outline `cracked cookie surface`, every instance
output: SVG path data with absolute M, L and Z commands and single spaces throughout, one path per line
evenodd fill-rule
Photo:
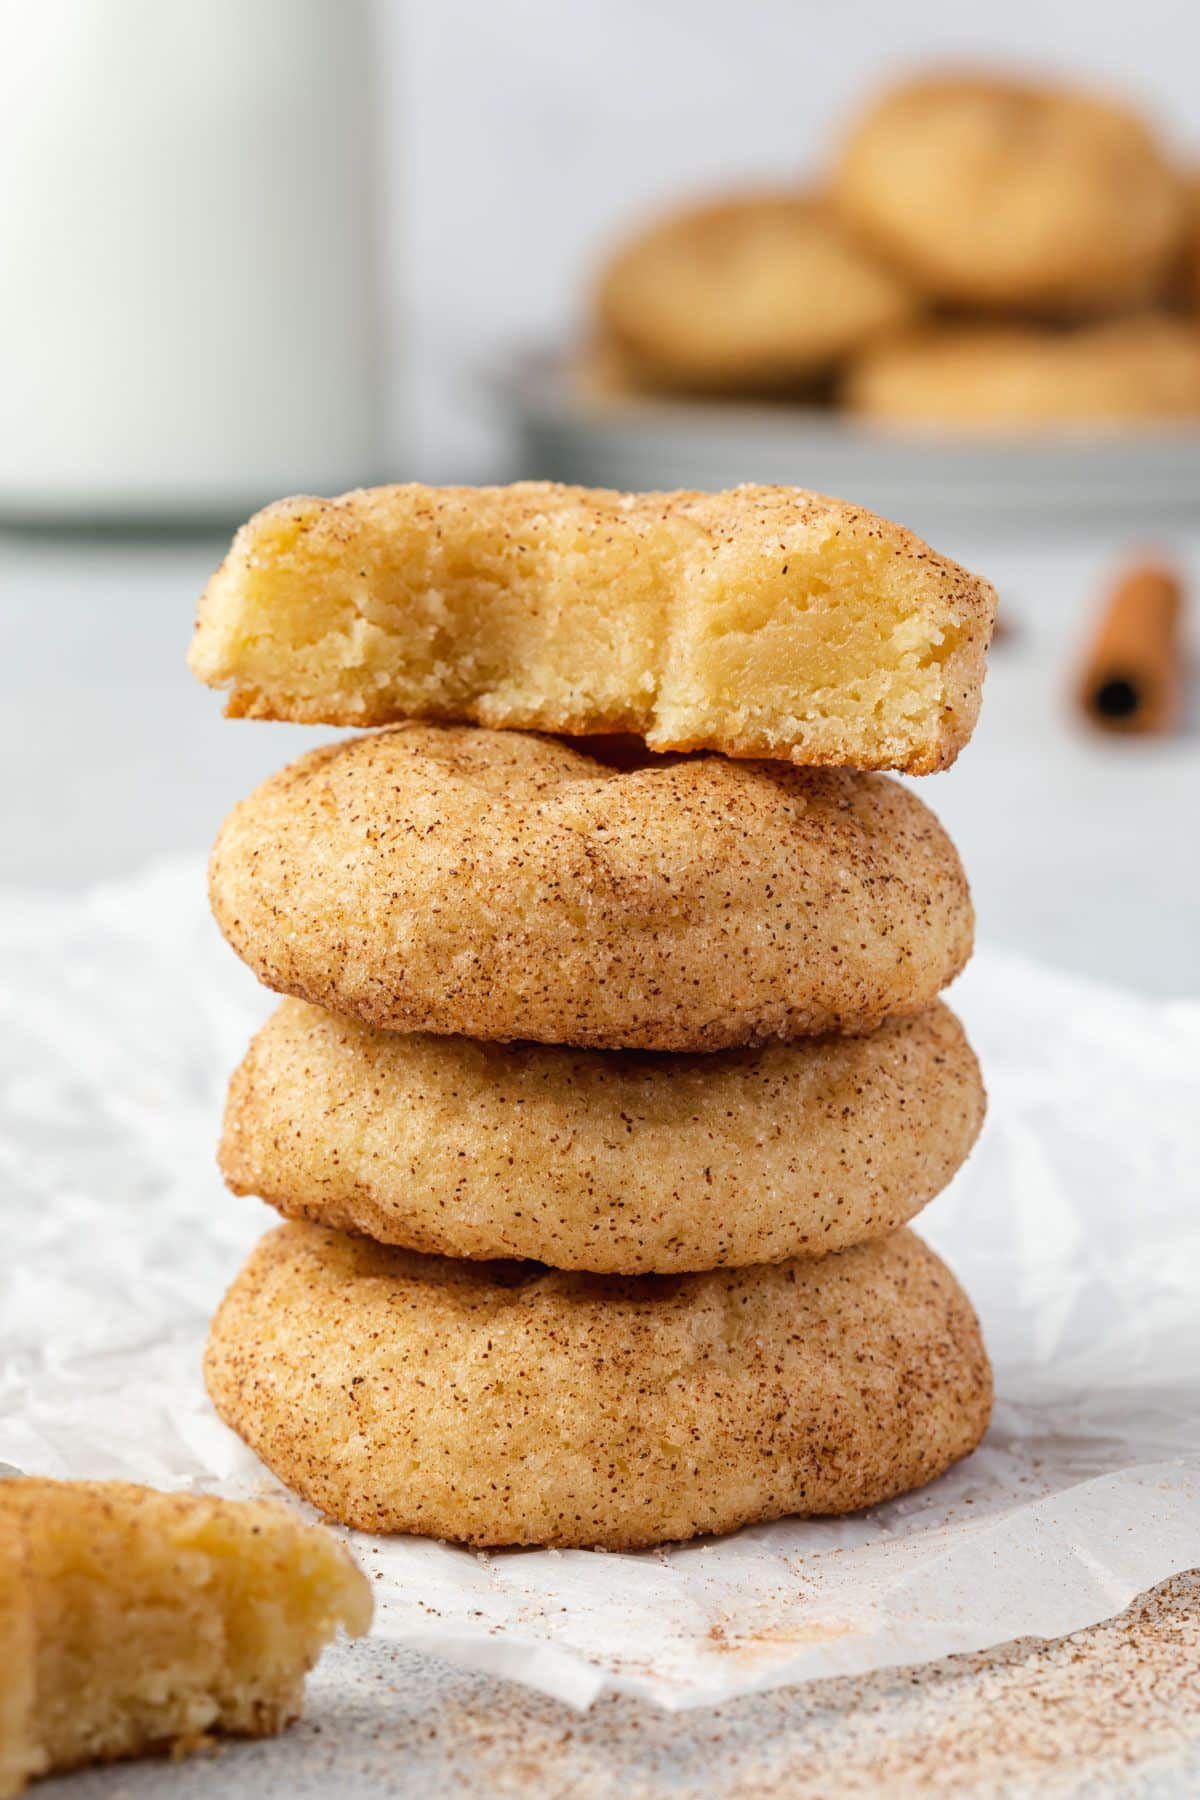
M 696 757 L 634 759 L 625 767 L 545 737 L 467 727 L 405 725 L 318 749 L 271 778 L 234 809 L 219 834 L 209 866 L 212 908 L 227 939 L 265 985 L 384 1029 L 607 1048 L 708 1050 L 830 1031 L 867 1032 L 889 1017 L 919 1013 L 962 968 L 972 947 L 973 915 L 963 869 L 948 836 L 911 789 L 883 776 Z
M 528 1258 L 558 1268 L 634 1274 L 680 1272 L 824 1255 L 904 1224 L 945 1185 L 967 1156 L 983 1120 L 984 1094 L 979 1069 L 959 1023 L 944 1004 L 861 1037 L 834 1036 L 697 1057 L 481 1043 L 464 1038 L 384 1032 L 289 999 L 260 1031 L 231 1084 L 219 1161 L 233 1191 L 261 1196 L 282 1213 L 424 1252 L 479 1258 Z
M 838 1514 L 875 1504 L 930 1481 L 976 1446 L 989 1420 L 992 1376 L 974 1312 L 947 1266 L 907 1229 L 819 1260 L 683 1276 L 610 1277 L 547 1271 L 534 1264 L 462 1262 L 392 1249 L 304 1223 L 271 1232 L 254 1250 L 214 1319 L 205 1360 L 206 1383 L 216 1409 L 280 1478 L 333 1519 L 372 1532 L 411 1532 L 474 1544 L 639 1547 L 792 1514 Z

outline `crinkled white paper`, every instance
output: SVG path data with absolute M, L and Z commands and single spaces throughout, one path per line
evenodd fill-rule
M 983 950 L 952 994 L 983 1062 L 991 1100 L 986 1132 L 968 1168 L 924 1216 L 921 1229 L 950 1260 L 977 1304 L 997 1369 L 998 1408 L 984 1448 L 932 1488 L 861 1517 L 759 1526 L 726 1539 L 636 1555 L 530 1552 L 479 1555 L 430 1541 L 353 1538 L 376 1583 L 379 1633 L 584 1705 L 609 1685 L 679 1708 L 808 1678 L 917 1661 L 1029 1634 L 1058 1635 L 1115 1613 L 1142 1589 L 1200 1560 L 1200 1003 L 1151 1004 Z M 269 1005 L 208 921 L 200 863 L 187 861 L 75 899 L 0 899 L 0 1459 L 30 1473 L 115 1476 L 235 1494 L 273 1490 L 275 1483 L 209 1410 L 198 1369 L 208 1317 L 251 1243 L 275 1216 L 224 1191 L 213 1164 L 225 1080 Z

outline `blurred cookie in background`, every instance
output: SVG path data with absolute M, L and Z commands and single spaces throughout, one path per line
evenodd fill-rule
M 967 324 L 933 326 L 866 353 L 848 373 L 843 393 L 848 408 L 859 415 L 931 426 L 1025 427 L 1060 424 L 1182 419 L 1200 415 L 1200 330 L 1190 321 L 1149 313 L 1066 331 L 1044 326 Z
M 631 353 L 610 333 L 598 326 L 587 333 L 574 359 L 572 372 L 574 389 L 586 400 L 600 404 L 625 401 L 656 392 L 655 384 Z
M 1184 230 L 1183 186 L 1151 131 L 1134 113 L 1116 103 L 1066 88 L 982 75 L 945 73 L 919 78 L 888 89 L 866 112 L 844 143 L 833 177 L 834 194 L 843 219 L 937 300 L 966 306 L 1065 315 L 1097 312 L 1145 302 L 1160 295 Z
M 748 403 L 797 408 L 828 407 L 833 403 L 844 357 L 834 365 L 808 375 L 730 383 L 681 382 L 677 377 L 664 377 L 660 368 L 646 362 L 603 325 L 594 322 L 570 357 L 569 371 L 571 391 L 592 411 L 629 406 L 639 401 Z
M 1175 301 L 1181 309 L 1200 318 L 1200 169 L 1196 169 L 1185 178 L 1186 218 L 1186 229 L 1179 257 Z
M 915 318 L 919 305 L 908 281 L 849 239 L 827 206 L 813 195 L 761 189 L 693 205 L 651 223 L 619 249 L 601 276 L 594 301 L 601 347 L 596 372 L 609 392 L 613 378 L 636 387 L 708 393 L 794 389 L 843 360 L 848 353 Z

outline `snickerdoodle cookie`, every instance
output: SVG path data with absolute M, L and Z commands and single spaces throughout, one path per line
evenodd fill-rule
M 822 1259 L 682 1276 L 617 1277 L 550 1272 L 532 1264 L 464 1262 L 416 1255 L 303 1223 L 272 1231 L 256 1248 L 217 1312 L 204 1361 L 208 1391 L 218 1411 L 279 1477 L 332 1518 L 368 1531 L 413 1532 L 472 1543 L 637 1547 L 796 1513 L 841 1513 L 877 1503 L 931 1480 L 977 1445 L 992 1403 L 989 1365 L 970 1303 L 941 1261 L 906 1229 Z
M 415 718 L 472 720 L 489 726 L 581 734 L 632 731 L 658 750 L 698 749 L 816 764 L 926 772 L 952 763 L 976 722 L 995 591 L 902 528 L 842 502 L 783 487 L 744 487 L 722 494 L 627 494 L 526 482 L 505 488 L 431 488 L 415 485 L 359 491 L 336 500 L 292 499 L 268 507 L 243 527 L 202 599 L 189 663 L 200 680 L 229 690 L 229 713 L 358 726 Z
M 838 204 L 849 224 L 907 271 L 931 295 L 958 304 L 1057 312 L 1085 312 L 1152 299 L 1162 286 L 1183 227 L 1181 183 L 1142 121 L 1118 105 L 1086 94 L 998 77 L 952 74 L 916 80 L 889 90 L 868 110 L 844 146 L 833 184 Z
M 701 756 L 614 766 L 567 744 L 524 733 L 408 724 L 311 751 L 237 805 L 220 831 L 209 866 L 212 907 L 227 940 L 266 985 L 385 1029 L 616 1048 L 702 1051 L 829 1030 L 868 1031 L 890 1016 L 920 1012 L 961 969 L 971 949 L 973 918 L 965 877 L 951 841 L 913 791 L 886 777 Z
M 257 1737 L 277 1732 L 301 1711 L 305 1675 L 340 1628 L 360 1636 L 371 1624 L 372 1600 L 368 1582 L 338 1539 L 274 1503 L 233 1501 L 110 1482 L 13 1479 L 0 1482 L 0 1794 L 15 1795 L 34 1775 L 153 1752 L 183 1755 L 215 1732 Z
M 600 323 L 659 384 L 694 391 L 765 389 L 792 384 L 835 363 L 849 351 L 914 317 L 918 302 L 906 281 L 849 238 L 827 206 L 803 193 L 779 190 L 738 194 L 692 206 L 656 220 L 616 252 L 597 287 L 596 306 Z
M 849 375 L 845 396 L 853 411 L 880 419 L 995 428 L 1046 427 L 1085 423 L 1099 425 L 1193 417 L 1200 413 L 1200 330 L 1194 322 L 1147 314 L 1066 331 L 1020 326 L 943 327 L 869 352 Z
M 1200 315 L 1200 171 L 1194 171 L 1185 180 L 1187 223 L 1173 290 L 1176 300 L 1193 317 Z
M 421 1251 L 476 1258 L 529 1258 L 557 1268 L 633 1274 L 683 1272 L 825 1254 L 888 1231 L 911 1218 L 955 1174 L 977 1136 L 986 1104 L 978 1066 L 955 1017 L 942 1005 L 864 1036 L 819 1038 L 700 1057 L 479 1043 L 463 1038 L 381 1032 L 298 1001 L 286 1001 L 259 1033 L 231 1084 L 219 1162 L 234 1191 L 262 1196 L 283 1213 Z

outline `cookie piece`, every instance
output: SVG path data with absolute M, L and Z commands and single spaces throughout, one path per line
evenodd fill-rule
M 373 1605 L 367 1581 L 343 1546 L 325 1530 L 305 1524 L 281 1505 L 167 1493 L 118 1482 L 31 1480 L 0 1481 L 0 1646 L 6 1657 L 0 1704 L 0 1794 L 17 1794 L 31 1776 L 153 1752 L 187 1753 L 212 1733 L 262 1737 L 277 1732 L 300 1713 L 305 1675 L 340 1627 L 357 1636 L 369 1629 Z
M 958 854 L 935 819 L 909 789 L 884 777 L 701 756 L 616 767 L 557 740 L 477 728 L 407 725 L 323 747 L 271 778 L 234 809 L 219 834 L 210 863 L 211 906 L 226 938 L 264 984 L 384 1029 L 613 1048 L 706 1050 L 832 1030 L 869 1031 L 887 1017 L 920 1012 L 959 971 L 970 953 L 974 919 Z
M 904 83 L 887 91 L 859 121 L 844 146 L 833 180 L 835 199 L 849 225 L 898 263 L 929 295 L 955 304 L 1081 314 L 1149 300 L 1160 291 L 1182 230 L 1183 208 L 1180 183 L 1154 138 L 1137 116 L 1120 106 L 1084 93 L 1000 77 L 951 74 Z
M 549 1272 L 531 1264 L 467 1262 L 425 1257 L 301 1223 L 272 1231 L 256 1248 L 217 1312 L 206 1352 L 205 1377 L 215 1408 L 280 1478 L 331 1517 L 371 1532 L 412 1532 L 474 1544 L 639 1547 L 793 1514 L 839 1514 L 880 1502 L 931 1480 L 977 1445 L 992 1404 L 990 1370 L 972 1308 L 946 1266 L 907 1230 L 823 1259 L 683 1276 L 615 1277 Z
M 792 191 L 754 191 L 693 205 L 651 223 L 615 254 L 597 286 L 596 311 L 599 322 L 659 386 L 707 392 L 787 388 L 830 367 L 852 350 L 915 317 L 919 305 L 910 285 L 872 254 L 852 242 L 830 210 L 816 198 Z
M 556 1268 L 632 1274 L 684 1272 L 827 1254 L 907 1222 L 947 1183 L 965 1159 L 981 1127 L 986 1099 L 977 1063 L 957 1020 L 943 1004 L 862 1037 L 832 1037 L 696 1057 L 479 1043 L 462 1038 L 380 1032 L 297 1001 L 286 1001 L 257 1036 L 231 1084 L 219 1160 L 232 1190 L 262 1196 L 280 1212 L 420 1251 L 459 1257 L 532 1259 Z
M 572 735 L 632 731 L 658 750 L 711 748 L 728 755 L 925 772 L 950 764 L 975 725 L 995 591 L 903 530 L 853 506 L 787 488 L 744 487 L 725 494 L 621 494 L 526 482 L 509 488 L 433 489 L 417 485 L 361 491 L 334 501 L 300 498 L 269 507 L 242 529 L 202 600 L 189 663 L 200 680 L 229 690 L 228 713 L 359 726 L 410 718 L 456 719 Z
M 1011 428 L 1080 424 L 1098 425 L 1193 417 L 1200 412 L 1200 332 L 1193 323 L 1149 314 L 1066 331 L 1014 326 L 942 328 L 877 349 L 860 362 L 847 380 L 846 399 L 853 410 L 873 418 L 970 427 Z
M 4 1800 L 21 1793 L 29 1780 L 45 1772 L 48 1765 L 34 1730 L 36 1660 L 33 1616 L 24 1544 L 13 1531 L 6 1530 L 0 1517 L 0 1668 L 4 1671 L 0 1683 L 0 1797 Z

